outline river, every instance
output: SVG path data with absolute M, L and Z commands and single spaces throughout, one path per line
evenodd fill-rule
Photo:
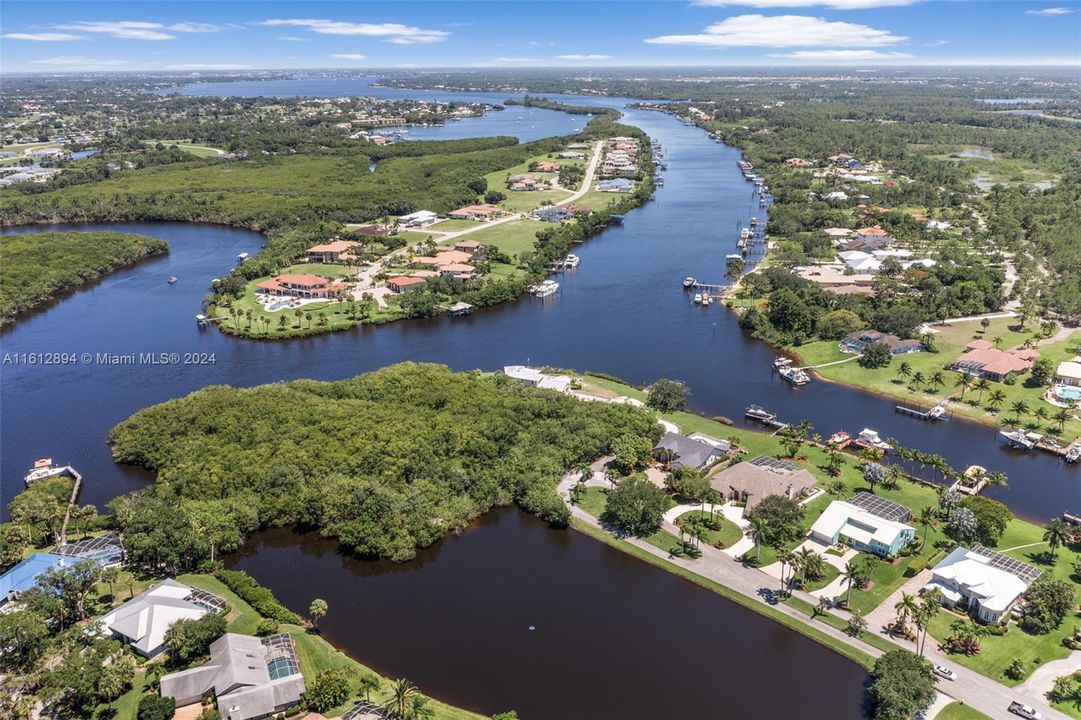
M 145 485 L 145 473 L 113 464 L 105 440 L 108 429 L 139 409 L 210 384 L 250 385 L 302 377 L 336 380 L 404 360 L 441 362 L 460 370 L 526 363 L 606 371 L 638 384 L 669 376 L 688 382 L 695 411 L 738 418 L 749 403 L 759 403 L 789 420 L 810 419 L 822 433 L 869 426 L 912 447 L 943 454 L 955 467 L 978 463 L 1010 475 L 1010 491 L 995 490 L 1021 515 L 1041 520 L 1070 508 L 1080 509 L 1077 474 L 1046 456 L 1017 454 L 997 447 L 992 429 L 954 420 L 933 427 L 895 415 L 891 401 L 821 381 L 795 390 L 770 373 L 771 348 L 743 336 L 731 312 L 693 305 L 679 283 L 687 275 L 719 283 L 742 222 L 762 211 L 735 164 L 740 154 L 666 115 L 627 108 L 626 119 L 663 143 L 668 170 L 654 200 L 576 250 L 582 267 L 561 277 L 561 292 L 547 300 L 526 299 L 479 311 L 469 318 L 410 321 L 284 342 L 246 341 L 197 327 L 194 318 L 210 282 L 242 252 L 256 252 L 263 238 L 247 231 L 209 225 L 126 223 L 92 226 L 148 234 L 168 240 L 171 253 L 113 274 L 24 318 L 0 335 L 1 353 L 211 353 L 213 364 L 138 366 L 101 364 L 1 366 L 0 495 L 5 505 L 22 487 L 21 477 L 37 456 L 75 465 L 86 478 L 83 500 L 100 506 L 116 495 Z M 405 566 L 355 561 L 338 554 L 334 544 L 278 531 L 258 535 L 236 560 L 301 612 L 316 592 L 330 602 L 326 633 L 360 659 L 392 674 L 406 675 L 442 699 L 491 712 L 509 707 L 531 710 L 529 717 L 843 717 L 858 717 L 862 671 L 840 657 L 735 605 L 574 533 L 549 532 L 532 519 L 511 511 L 493 514 L 461 537 L 450 539 Z M 765 677 L 803 675 L 799 705 L 785 693 L 766 693 Z M 426 129 L 460 138 L 506 112 Z M 567 133 L 566 116 L 548 111 L 535 117 L 539 136 Z M 569 103 L 622 104 L 621 99 L 554 96 Z M 302 566 L 305 582 L 280 569 Z M 516 134 L 512 128 L 489 128 L 493 134 Z

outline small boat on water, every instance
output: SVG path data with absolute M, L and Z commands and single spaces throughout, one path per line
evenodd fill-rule
M 745 417 L 761 422 L 770 422 L 776 419 L 776 415 L 757 405 L 750 405 L 745 412 Z
M 694 287 L 696 284 L 696 279 L 688 275 L 683 282 L 683 288 L 688 289 Z
M 758 221 L 757 217 L 753 216 L 750 219 L 750 225 L 752 228 L 757 226 L 758 222 Z
M 174 284 L 176 283 L 178 279 L 174 276 L 170 276 L 167 280 L 168 285 L 169 284 Z
M 41 458 L 36 461 L 28 474 L 24 476 L 24 481 L 27 486 L 33 483 L 48 478 L 64 476 L 70 476 L 72 470 L 67 466 L 56 466 L 53 462 L 51 458 Z
M 708 307 L 713 301 L 712 297 L 708 294 L 704 294 L 702 298 L 702 305 Z
M 1026 451 L 1031 450 L 1035 447 L 1036 441 L 1032 439 L 1025 433 L 1020 430 L 1002 430 L 997 434 L 1009 445 L 1017 449 Z
M 740 240 L 745 241 L 751 239 L 753 234 L 749 228 L 743 228 L 740 233 Z
M 741 254 L 732 253 L 726 255 L 726 264 L 731 265 L 744 260 Z
M 792 361 L 790 358 L 780 356 L 775 358 L 773 362 L 773 367 L 779 369 L 791 365 Z
M 1070 448 L 1065 455 L 1064 458 L 1067 463 L 1076 463 L 1081 461 L 1081 443 Z
M 239 263 L 243 262 L 248 259 L 249 255 L 247 252 L 242 252 L 237 255 L 237 262 Z
M 536 297 L 541 298 L 549 297 L 559 290 L 559 283 L 551 280 L 546 280 L 538 284 L 527 289 Z
M 790 383 L 797 386 L 801 386 L 810 383 L 810 375 L 800 368 L 789 365 L 781 368 L 778 371 L 783 378 Z
M 832 445 L 839 449 L 844 449 L 851 441 L 851 436 L 847 431 L 841 430 L 831 435 L 827 440 L 827 444 Z
M 696 293 L 693 299 L 694 303 L 699 304 L 703 303 L 703 295 L 700 293 Z
M 889 452 L 893 449 L 888 443 L 882 440 L 878 432 L 872 429 L 864 428 L 860 433 L 856 440 L 856 444 L 862 447 L 881 449 L 885 452 Z
M 573 268 L 577 268 L 580 264 L 580 259 L 577 255 L 570 254 L 566 256 L 563 262 L 563 266 L 569 269 Z

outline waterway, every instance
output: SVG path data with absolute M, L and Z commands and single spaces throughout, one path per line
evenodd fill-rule
M 931 426 L 896 415 L 890 401 L 822 381 L 794 390 L 770 372 L 771 349 L 742 335 L 732 313 L 693 305 L 679 283 L 688 274 L 709 282 L 722 282 L 725 254 L 734 251 L 740 225 L 762 211 L 736 165 L 738 152 L 663 114 L 626 109 L 626 119 L 663 143 L 668 170 L 654 200 L 576 250 L 583 265 L 560 277 L 560 293 L 544 301 L 527 298 L 460 318 L 411 321 L 283 342 L 247 341 L 197 327 L 194 318 L 211 280 L 232 264 L 238 252 L 257 252 L 263 238 L 247 231 L 211 225 L 134 223 L 65 227 L 72 230 L 113 229 L 144 233 L 168 240 L 172 252 L 115 273 L 24 318 L 0 335 L 0 356 L 47 352 L 91 356 L 70 364 L 0 365 L 0 499 L 5 504 L 22 488 L 22 474 L 41 455 L 76 466 L 86 479 L 83 500 L 101 506 L 116 495 L 146 485 L 145 473 L 113 464 L 106 442 L 108 429 L 140 408 L 213 384 L 252 385 L 296 378 L 338 379 L 404 360 L 441 362 L 460 370 L 526 363 L 606 371 L 638 384 L 669 376 L 688 382 L 695 411 L 738 418 L 747 404 L 759 403 L 789 420 L 810 419 L 822 433 L 869 426 L 912 447 L 943 454 L 955 467 L 977 463 L 1010 475 L 1010 491 L 994 490 L 1018 513 L 1041 521 L 1066 509 L 1081 509 L 1078 474 L 1044 455 L 1011 453 L 997 446 L 993 429 L 958 421 Z M 858 717 L 862 671 L 812 642 L 724 600 L 574 533 L 552 532 L 514 510 L 496 513 L 406 565 L 354 561 L 339 554 L 333 543 L 280 531 L 259 534 L 235 561 L 302 611 L 316 592 L 331 603 L 325 632 L 359 659 L 391 674 L 406 675 L 440 698 L 489 712 L 515 706 L 531 717 Z M 214 361 L 196 364 L 115 365 L 98 353 L 195 353 Z M 799 701 L 766 690 L 762 678 L 801 676 Z M 442 126 L 448 137 L 478 134 L 476 122 L 513 117 L 504 112 Z M 538 115 L 538 137 L 568 133 L 564 115 Z M 621 104 L 623 100 L 555 96 L 567 102 Z M 490 128 L 491 134 L 515 134 L 514 129 Z
M 328 641 L 390 677 L 406 677 L 440 697 L 488 715 L 514 707 L 523 718 L 646 720 L 656 718 L 753 718 L 763 720 L 860 718 L 865 672 L 857 665 L 760 615 L 574 531 L 554 531 L 535 518 L 514 509 L 491 512 L 461 536 L 451 537 L 407 564 L 361 561 L 340 555 L 335 542 L 282 529 L 258 533 L 230 563 L 269 584 L 285 604 L 302 612 L 317 594 L 331 608 L 319 627 Z M 798 678 L 798 692 L 770 692 L 774 678 Z

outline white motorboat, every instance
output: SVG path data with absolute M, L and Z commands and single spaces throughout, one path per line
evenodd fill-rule
M 703 295 L 700 293 L 696 293 L 693 299 L 694 303 L 699 304 L 701 304 L 703 300 Z
M 27 486 L 40 480 L 68 475 L 70 471 L 68 467 L 55 466 L 51 458 L 41 458 L 36 461 L 28 474 L 24 476 L 24 481 Z
M 683 282 L 683 286 L 685 289 L 693 287 L 696 285 L 696 279 L 688 275 Z
M 559 290 L 559 283 L 550 280 L 546 280 L 533 287 L 532 293 L 535 297 L 542 298 L 549 297 Z
M 793 385 L 800 386 L 804 385 L 810 382 L 810 375 L 800 368 L 789 365 L 779 369 L 779 372 L 782 377 Z
M 577 268 L 580 264 L 580 259 L 577 255 L 570 254 L 566 256 L 563 262 L 563 266 L 566 268 Z
M 1005 440 L 1008 444 L 1017 449 L 1026 451 L 1034 448 L 1036 443 L 1023 432 L 1019 430 L 1001 430 L 998 435 Z
M 888 443 L 882 440 L 878 432 L 872 429 L 864 428 L 859 434 L 856 443 L 865 447 L 873 447 L 888 452 L 893 449 Z
M 782 368 L 792 364 L 792 360 L 786 357 L 781 356 L 774 359 L 773 364 L 774 368 Z

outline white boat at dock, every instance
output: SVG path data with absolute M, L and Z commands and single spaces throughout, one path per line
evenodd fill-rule
M 752 231 L 748 228 L 743 228 L 740 233 L 740 240 L 747 240 L 751 239 L 753 235 Z
M 695 278 L 687 275 L 683 282 L 683 287 L 686 289 L 692 288 L 697 284 Z
M 729 265 L 735 264 L 738 262 L 743 262 L 743 258 L 741 254 L 732 253 L 726 255 L 726 263 Z
M 694 296 L 693 300 L 695 304 L 701 304 L 703 300 L 703 295 L 700 293 L 696 293 Z
M 713 300 L 709 294 L 704 294 L 702 298 L 702 304 L 705 308 L 712 304 Z
M 569 254 L 564 259 L 563 263 L 564 267 L 569 269 L 576 268 L 580 265 L 580 259 L 577 255 Z
M 24 481 L 27 486 L 35 482 L 49 478 L 66 476 L 67 477 L 75 477 L 77 474 L 71 466 L 58 466 L 54 464 L 51 458 L 41 458 L 36 461 L 28 474 L 24 476 Z
M 787 381 L 796 386 L 801 386 L 809 383 L 811 378 L 803 369 L 787 365 L 778 370 L 779 374 Z
M 237 255 L 237 262 L 241 263 L 249 258 L 249 253 L 245 252 L 242 252 Z
M 745 417 L 761 422 L 769 422 L 775 420 L 776 415 L 757 405 L 750 405 L 745 412 Z
M 1064 458 L 1067 463 L 1076 463 L 1081 461 L 1081 444 L 1076 444 L 1067 451 Z
M 1035 447 L 1036 441 L 1020 430 L 1002 430 L 997 434 L 1009 445 L 1017 449 L 1026 451 L 1031 450 Z
M 864 428 L 859 434 L 855 442 L 859 446 L 879 449 L 885 452 L 889 452 L 893 449 L 890 444 L 882 440 L 878 432 L 872 429 Z
M 780 356 L 775 358 L 773 362 L 773 367 L 779 369 L 788 366 L 793 362 L 790 358 Z
M 549 297 L 559 290 L 559 283 L 551 280 L 546 280 L 536 285 L 532 286 L 528 289 L 535 297 L 542 298 Z

